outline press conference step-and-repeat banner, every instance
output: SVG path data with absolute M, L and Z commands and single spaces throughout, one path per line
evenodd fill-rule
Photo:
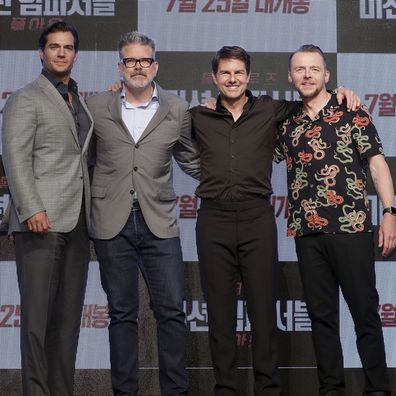
M 217 94 L 211 78 L 210 62 L 214 52 L 224 45 L 240 45 L 252 55 L 251 89 L 255 95 L 268 94 L 275 98 L 298 99 L 298 94 L 287 82 L 288 58 L 291 52 L 303 44 L 312 43 L 321 47 L 326 54 L 331 75 L 330 88 L 343 85 L 354 89 L 369 108 L 383 142 L 384 148 L 393 176 L 396 181 L 396 1 L 384 0 L 98 0 L 0 0 L 0 111 L 10 94 L 36 78 L 42 69 L 36 49 L 40 30 L 54 21 L 65 20 L 76 26 L 80 34 L 80 49 L 79 58 L 73 70 L 73 77 L 78 81 L 80 93 L 85 97 L 104 90 L 118 78 L 116 43 L 121 33 L 135 29 L 143 32 L 156 40 L 159 71 L 157 80 L 161 86 L 188 100 L 192 107 Z M 304 370 L 316 367 L 311 338 L 311 327 L 299 278 L 293 239 L 286 237 L 287 207 L 286 171 L 284 165 L 274 165 L 272 202 L 278 224 L 281 285 L 277 309 L 281 348 L 280 365 L 283 369 Z M 195 223 L 199 202 L 194 195 L 196 182 L 174 167 L 174 182 L 178 203 L 178 215 L 188 288 L 185 308 L 190 335 L 188 367 L 192 369 L 208 370 L 211 366 L 207 344 L 207 309 L 200 290 L 195 239 Z M 86 298 L 83 313 L 77 363 L 77 369 L 109 369 L 109 358 L 107 331 L 108 321 L 106 299 L 101 287 L 97 262 L 91 261 Z M 0 251 L 0 369 L 16 369 L 20 367 L 19 344 L 20 309 L 14 257 Z M 396 253 L 384 260 L 377 251 L 377 284 L 380 296 L 379 310 L 383 326 L 389 367 L 396 367 L 396 285 Z M 239 364 L 242 369 L 250 367 L 250 323 L 246 311 L 242 284 L 238 284 L 237 331 L 236 341 L 239 352 Z M 141 367 L 156 370 L 155 327 L 149 310 L 146 305 L 142 312 L 141 326 L 145 335 L 140 342 Z M 354 328 L 346 305 L 341 297 L 341 331 L 346 368 L 361 367 L 356 350 Z M 10 200 L 4 170 L 0 166 L 0 220 Z M 382 218 L 382 208 L 373 188 L 369 188 L 372 220 L 377 228 Z M 192 390 L 192 395 L 209 394 L 209 390 Z M 289 391 L 292 396 L 309 394 Z

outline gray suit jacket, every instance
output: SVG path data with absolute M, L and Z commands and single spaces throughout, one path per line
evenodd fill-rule
M 11 195 L 11 202 L 9 225 L 9 232 L 18 231 L 27 231 L 26 220 L 37 212 L 46 211 L 52 226 L 49 232 L 70 232 L 77 223 L 81 208 L 82 197 L 84 191 L 87 220 L 89 222 L 90 204 L 90 188 L 86 157 L 89 142 L 93 128 L 92 119 L 85 104 L 81 101 L 91 121 L 91 126 L 86 138 L 84 146 L 80 148 L 74 119 L 65 101 L 50 81 L 41 74 L 38 79 L 11 95 L 4 107 L 2 133 L 3 161 Z
M 101 239 L 111 239 L 119 233 L 126 223 L 131 211 L 134 191 L 136 191 L 144 218 L 152 233 L 161 238 L 170 238 L 178 235 L 178 228 L 176 220 L 176 198 L 173 186 L 172 155 L 184 171 L 197 178 L 199 177 L 199 158 L 198 151 L 191 137 L 191 123 L 187 102 L 174 95 L 163 90 L 158 86 L 159 108 L 149 123 L 138 142 L 134 141 L 122 120 L 120 92 L 105 92 L 87 99 L 87 103 L 95 122 L 94 135 L 96 146 L 96 158 L 91 189 L 92 193 L 91 231 L 94 238 Z

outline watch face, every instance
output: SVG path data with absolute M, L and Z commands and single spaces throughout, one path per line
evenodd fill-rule
M 389 213 L 396 216 L 396 208 L 394 207 L 387 207 L 389 208 L 385 208 L 383 212 L 385 215 L 385 213 Z

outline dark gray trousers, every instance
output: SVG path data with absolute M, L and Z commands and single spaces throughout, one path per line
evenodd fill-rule
M 23 394 L 27 396 L 69 396 L 73 394 L 74 378 L 74 371 L 77 348 L 90 252 L 88 235 L 83 210 L 77 225 L 70 233 L 59 233 L 37 234 L 29 232 L 14 233 L 18 279 L 21 301 L 21 355 Z

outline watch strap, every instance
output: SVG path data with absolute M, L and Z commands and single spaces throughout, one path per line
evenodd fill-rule
M 393 207 L 388 207 L 383 209 L 383 215 L 386 215 L 384 214 L 389 213 L 395 216 L 396 216 L 396 208 L 392 206 Z

